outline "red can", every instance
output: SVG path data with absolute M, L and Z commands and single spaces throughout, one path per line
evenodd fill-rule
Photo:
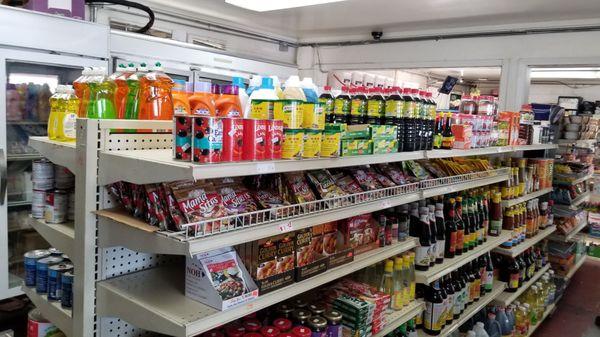
M 292 334 L 296 337 L 310 337 L 312 332 L 311 331 L 310 329 L 304 326 L 297 326 L 292 329 Z
M 261 329 L 262 325 L 257 319 L 248 319 L 243 322 L 243 326 L 246 332 L 257 332 Z
M 233 324 L 226 327 L 225 330 L 227 337 L 243 337 L 245 331 L 244 327 L 238 324 Z
M 243 141 L 242 160 L 265 160 L 266 137 L 267 125 L 267 120 L 251 119 L 243 119 Z
M 281 159 L 282 157 L 283 126 L 283 120 L 267 120 L 266 144 L 265 155 L 265 159 Z
M 279 329 L 273 326 L 264 326 L 260 331 L 263 337 L 277 337 L 280 333 Z
M 222 162 L 237 162 L 242 160 L 243 142 L 243 133 L 244 127 L 243 120 L 239 118 L 222 118 L 223 128 L 223 141 Z
M 173 135 L 175 144 L 174 149 L 174 158 L 180 160 L 191 161 L 192 157 L 192 124 L 193 118 L 190 116 L 174 116 L 174 122 L 175 126 L 173 130 Z
M 274 326 L 280 330 L 281 332 L 285 332 L 289 331 L 292 327 L 292 323 L 290 320 L 283 318 L 278 318 L 273 321 L 273 326 Z
M 194 117 L 193 130 L 194 137 L 193 144 L 193 161 L 201 163 L 217 163 L 222 161 L 223 131 L 223 124 L 220 118 L 214 117 Z

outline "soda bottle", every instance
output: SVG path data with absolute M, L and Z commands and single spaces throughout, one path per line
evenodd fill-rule
M 163 72 L 162 66 L 160 62 L 156 62 L 152 70 L 140 79 L 140 108 L 139 119 L 146 120 L 171 120 L 173 117 L 173 102 L 171 90 L 174 84 L 173 80 Z
M 87 117 L 87 110 L 89 99 L 89 89 L 87 83 L 92 73 L 92 68 L 85 67 L 82 72 L 81 76 L 77 78 L 77 79 L 73 81 L 73 86 L 75 91 L 75 95 L 79 98 L 78 116 L 83 118 Z
M 70 142 L 76 140 L 76 122 L 79 105 L 79 100 L 75 94 L 72 86 L 69 85 L 65 86 L 65 90 L 63 106 L 58 115 L 57 136 L 57 140 Z
M 59 121 L 59 116 L 60 112 L 64 110 L 64 102 L 65 85 L 58 85 L 55 92 L 49 99 L 50 108 L 50 112 L 48 120 L 47 130 L 48 136 L 50 140 L 57 140 L 57 132 Z
M 119 64 L 117 68 L 116 72 L 109 76 L 109 80 L 111 80 L 116 84 L 116 88 L 114 96 L 115 98 L 115 106 L 117 113 L 117 119 L 125 119 L 125 111 L 127 98 L 128 88 L 126 80 L 133 72 L 133 68 L 126 68 L 124 64 Z
M 106 68 L 100 68 L 94 75 L 92 79 L 88 82 L 90 93 L 90 97 L 88 105 L 88 118 L 99 119 L 116 119 L 117 115 L 114 103 L 114 95 L 116 87 L 114 81 L 110 80 L 106 74 Z

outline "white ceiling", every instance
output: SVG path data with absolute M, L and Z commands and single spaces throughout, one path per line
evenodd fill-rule
M 490 81 L 499 81 L 501 73 L 501 67 L 469 67 L 467 68 L 430 68 L 410 69 L 409 71 L 418 73 L 426 76 L 428 75 L 439 78 L 444 78 L 447 76 L 451 76 L 464 79 L 466 81 L 471 81 L 476 82 L 481 79 L 484 79 Z
M 351 0 L 321 5 L 259 13 L 227 4 L 224 0 L 143 0 L 147 4 L 165 7 L 200 18 L 209 19 L 257 31 L 303 40 L 352 37 L 370 38 L 370 31 L 382 28 L 386 37 L 409 32 L 426 30 L 442 32 L 453 29 L 480 26 L 530 25 L 536 22 L 570 20 L 593 19 L 600 18 L 600 1 L 596 0 L 415 0 Z

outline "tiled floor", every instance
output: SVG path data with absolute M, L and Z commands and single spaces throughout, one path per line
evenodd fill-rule
M 587 259 L 580 269 L 574 275 L 567 289 L 565 294 L 558 304 L 554 314 L 548 317 L 536 331 L 532 337 L 600 337 L 600 329 L 594 323 L 596 316 L 600 315 L 600 260 L 596 259 Z

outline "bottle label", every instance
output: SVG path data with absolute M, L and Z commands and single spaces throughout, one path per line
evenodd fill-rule
M 383 102 L 379 100 L 368 100 L 367 103 L 367 115 L 370 117 L 380 117 L 382 116 L 382 112 Z
M 519 286 L 519 282 L 520 274 L 518 273 L 512 273 L 511 275 L 510 273 L 509 283 L 508 285 L 509 289 L 517 289 Z
M 480 298 L 481 294 L 481 279 L 478 278 L 477 277 L 473 283 L 472 289 L 473 291 L 473 298 L 476 299 Z
M 436 257 L 436 253 L 437 249 L 436 248 L 437 244 L 435 243 L 434 243 L 430 245 L 428 250 L 429 258 L 429 262 L 430 264 L 435 261 Z
M 456 240 L 456 246 L 455 244 L 456 249 L 462 249 L 464 245 L 464 230 L 459 230 L 455 233 L 457 233 Z
M 365 113 L 365 101 L 361 99 L 353 99 L 351 102 L 350 111 L 350 115 L 355 116 L 363 116 Z
M 499 220 L 491 220 L 489 230 L 490 235 L 492 235 L 496 236 L 500 235 L 502 227 L 502 221 L 501 219 Z
M 385 106 L 385 116 L 388 117 L 395 117 L 399 118 L 403 117 L 403 108 L 404 104 L 402 101 L 396 100 L 387 100 Z
M 74 113 L 67 113 L 64 117 L 62 122 L 63 126 L 63 133 L 65 138 L 68 139 L 75 139 L 76 137 L 76 123 L 77 115 Z
M 535 272 L 535 263 L 532 263 L 528 268 L 528 274 L 529 278 L 532 278 L 534 276 Z
M 334 111 L 334 106 L 333 99 L 331 98 L 319 98 L 319 102 L 323 107 L 325 114 L 327 114 L 328 115 L 333 113 Z
M 437 240 L 436 243 L 435 248 L 436 252 L 435 253 L 436 259 L 443 259 L 445 250 L 445 240 Z
M 398 310 L 402 308 L 404 304 L 404 298 L 403 300 L 404 293 L 403 289 L 397 289 L 399 290 L 394 290 L 394 292 L 391 301 L 391 308 L 395 310 Z
M 442 139 L 442 148 L 447 148 L 445 149 L 453 148 L 455 140 L 455 137 L 453 136 L 443 136 Z
M 462 291 L 460 290 L 456 292 L 454 296 L 453 309 L 453 315 L 459 315 L 461 312 L 462 306 L 461 302 L 462 298 L 461 293 L 462 295 Z
M 334 102 L 334 114 L 341 115 L 345 115 L 349 114 L 350 110 L 350 103 L 348 99 L 341 99 L 336 98 Z
M 415 264 L 419 266 L 429 266 L 429 262 L 430 253 L 429 255 L 430 246 L 420 246 L 415 248 Z
M 448 244 L 448 248 L 449 252 L 454 253 L 455 251 L 457 239 L 457 232 L 455 231 L 451 233 L 450 234 L 449 242 Z
M 259 100 L 257 101 L 251 101 L 251 107 L 250 118 L 255 119 L 272 119 L 274 115 L 274 101 L 263 101 Z M 210 115 L 210 112 L 208 110 L 204 111 L 196 110 L 194 113 L 197 115 Z
M 494 272 L 492 271 L 487 271 L 487 270 L 483 273 L 486 275 L 485 278 L 485 282 L 484 286 L 486 290 L 487 291 L 491 291 L 493 287 Z
M 433 331 L 440 331 L 442 326 L 441 320 L 443 315 L 444 305 L 443 303 L 436 303 L 426 302 L 426 308 L 424 318 L 424 322 L 423 322 L 425 329 Z

